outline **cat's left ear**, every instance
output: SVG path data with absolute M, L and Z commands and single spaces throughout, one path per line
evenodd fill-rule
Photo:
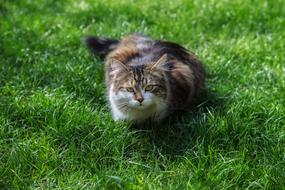
M 114 75 L 121 72 L 128 72 L 129 70 L 127 66 L 125 64 L 118 60 L 114 59 L 112 59 L 109 64 L 110 69 L 109 72 L 110 75 Z
M 167 54 L 163 54 L 156 63 L 155 62 L 151 68 L 152 69 L 157 68 L 163 66 L 166 62 L 168 58 L 168 55 Z

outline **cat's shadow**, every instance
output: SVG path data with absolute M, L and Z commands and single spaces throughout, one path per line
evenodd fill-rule
M 163 155 L 173 159 L 179 156 L 197 146 L 197 140 L 203 141 L 203 147 L 210 143 L 207 136 L 211 135 L 210 129 L 209 118 L 212 112 L 219 113 L 223 113 L 224 99 L 217 94 L 213 92 L 208 88 L 199 99 L 193 107 L 192 111 L 184 112 L 175 112 L 167 119 L 162 123 L 158 125 L 133 125 L 132 130 L 136 131 L 140 134 L 149 139 L 150 143 L 154 145 L 159 151 Z

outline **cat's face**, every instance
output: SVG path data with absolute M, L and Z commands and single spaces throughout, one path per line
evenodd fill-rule
M 114 63 L 114 68 L 111 74 L 114 74 L 110 90 L 113 101 L 116 103 L 117 107 L 121 110 L 129 111 L 136 110 L 146 111 L 150 109 L 155 109 L 159 110 L 161 106 L 166 105 L 167 91 L 167 80 L 164 73 L 164 70 L 154 63 L 140 65 L 130 66 L 126 66 L 119 63 Z

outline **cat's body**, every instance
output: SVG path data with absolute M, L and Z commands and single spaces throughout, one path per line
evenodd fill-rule
M 114 120 L 127 120 L 135 122 L 142 122 L 149 119 L 156 122 L 159 122 L 175 110 L 184 110 L 188 109 L 195 98 L 199 96 L 204 86 L 205 71 L 202 64 L 195 55 L 189 52 L 180 45 L 170 42 L 155 40 L 139 35 L 133 35 L 123 38 L 121 41 L 91 37 L 87 38 L 87 44 L 94 54 L 106 58 L 105 73 L 108 97 Z

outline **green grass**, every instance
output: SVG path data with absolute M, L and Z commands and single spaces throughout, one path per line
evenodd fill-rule
M 248 1 L 238 0 L 156 1 L 151 0 L 135 1 L 84 1 L 78 0 L 60 1 L 2 0 L 0 4 L 0 189 L 171 189 L 285 189 L 285 18 L 285 0 L 256 0 Z M 203 103 L 192 111 L 166 121 L 160 128 L 151 130 L 138 130 L 125 123 L 116 123 L 112 121 L 105 97 L 104 74 L 102 61 L 93 58 L 80 41 L 81 37 L 91 34 L 109 37 L 117 37 L 134 32 L 144 33 L 154 38 L 165 39 L 178 42 L 195 52 L 204 62 L 207 72 L 207 83 L 208 89 Z

